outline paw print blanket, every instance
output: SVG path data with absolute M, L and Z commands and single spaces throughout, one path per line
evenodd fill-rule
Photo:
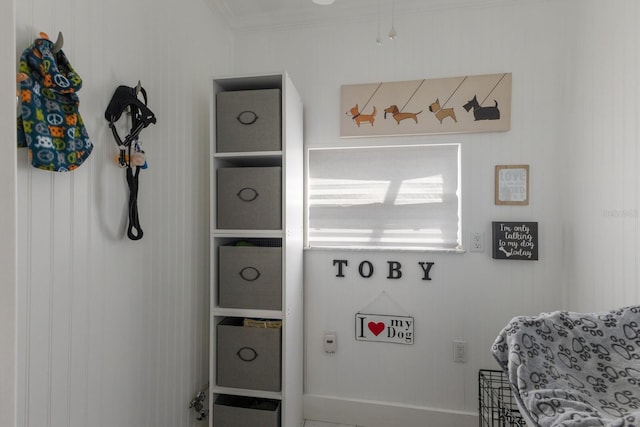
M 84 162 L 91 153 L 93 146 L 79 112 L 79 99 L 76 93 L 82 88 L 82 80 L 72 67 L 62 50 L 53 52 L 54 43 L 47 39 L 41 38 L 35 40 L 32 45 L 23 52 L 20 59 L 20 71 L 29 76 L 20 83 L 21 113 L 18 119 L 18 147 L 28 147 L 31 153 L 31 164 L 37 168 L 52 171 L 72 171 Z
M 592 426 L 627 427 L 640 426 L 640 305 L 603 313 L 588 314 L 568 312 L 544 313 L 535 317 L 517 316 L 502 330 L 492 347 L 492 353 L 506 374 L 519 405 L 530 422 L 537 426 L 548 427 L 587 427 Z

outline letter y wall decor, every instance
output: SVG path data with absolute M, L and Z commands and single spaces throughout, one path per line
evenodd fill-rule
M 340 137 L 389 136 L 506 131 L 510 129 L 512 73 L 494 74 L 408 81 L 347 85 L 341 86 L 341 114 Z

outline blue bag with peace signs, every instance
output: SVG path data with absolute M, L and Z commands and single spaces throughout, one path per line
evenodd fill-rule
M 77 93 L 82 86 L 82 80 L 71 66 L 63 51 L 54 49 L 54 43 L 45 38 L 35 39 L 32 45 L 23 52 L 20 59 L 20 71 L 28 76 L 20 84 L 21 115 L 18 119 L 18 146 L 30 148 L 31 162 L 34 167 L 45 170 L 62 172 L 74 170 L 85 161 L 92 151 L 93 146 L 79 112 L 79 100 Z

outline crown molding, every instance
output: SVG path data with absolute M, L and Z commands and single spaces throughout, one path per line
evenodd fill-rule
M 329 6 L 319 6 L 310 2 L 288 10 L 282 9 L 270 13 L 258 12 L 248 15 L 236 16 L 229 4 L 232 0 L 208 0 L 233 31 L 246 32 L 289 29 L 328 25 L 345 24 L 370 21 L 378 17 L 378 5 L 380 5 L 383 17 L 391 12 L 391 0 L 380 0 L 380 4 L 373 0 L 359 0 L 339 1 Z M 553 0 L 403 0 L 396 3 L 395 8 L 396 17 L 406 15 L 424 15 L 452 9 L 471 9 L 497 7 L 507 7 L 530 3 L 549 2 Z

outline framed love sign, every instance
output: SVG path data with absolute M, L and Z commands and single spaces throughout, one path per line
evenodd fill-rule
M 357 313 L 355 316 L 356 341 L 369 341 L 410 345 L 414 344 L 414 318 L 410 316 L 383 315 L 362 313 Z
M 497 165 L 495 168 L 495 205 L 529 205 L 529 165 Z

